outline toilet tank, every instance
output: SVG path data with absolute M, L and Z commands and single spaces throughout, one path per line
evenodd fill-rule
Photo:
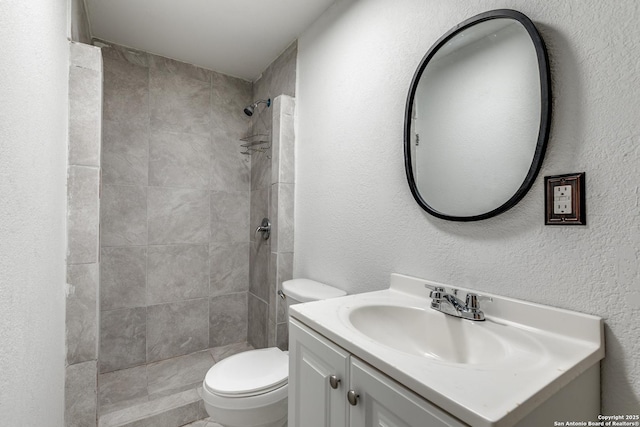
M 313 280 L 300 278 L 284 281 L 282 285 L 283 291 L 286 297 L 287 306 L 299 303 L 321 300 L 345 296 L 346 292 L 336 288 Z

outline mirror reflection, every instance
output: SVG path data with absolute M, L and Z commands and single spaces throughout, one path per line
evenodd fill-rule
M 446 219 L 461 220 L 483 219 L 508 209 L 522 197 L 534 179 L 541 162 L 548 133 L 548 108 L 547 63 L 539 63 L 539 54 L 544 45 L 537 46 L 529 31 L 520 20 L 509 17 L 496 17 L 475 22 L 445 37 L 428 53 L 416 74 L 410 95 L 408 133 L 405 137 L 405 151 L 410 184 L 418 202 L 429 212 Z

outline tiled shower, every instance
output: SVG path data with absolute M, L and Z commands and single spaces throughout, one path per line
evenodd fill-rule
M 127 398 L 131 404 L 167 394 L 175 376 L 190 377 L 177 384 L 194 386 L 211 363 L 231 352 L 276 345 L 287 347 L 285 304 L 275 293 L 282 281 L 291 278 L 293 254 L 293 130 L 296 48 L 295 42 L 253 83 L 162 57 L 97 41 L 102 50 L 103 78 L 100 220 L 98 390 L 94 390 L 96 415 L 120 409 Z M 266 153 L 241 155 L 240 138 L 257 131 L 270 135 Z M 272 239 L 265 241 L 252 233 L 263 217 L 270 217 L 273 226 Z M 243 113 L 243 107 L 259 99 L 272 98 L 271 108 L 262 105 L 251 119 Z M 67 425 L 80 425 L 73 422 L 75 408 L 67 410 Z M 81 408 L 85 421 L 90 403 Z M 173 371 L 184 364 L 182 373 Z

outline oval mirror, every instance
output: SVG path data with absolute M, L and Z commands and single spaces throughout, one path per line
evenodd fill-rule
M 405 166 L 410 187 L 414 197 L 421 207 L 434 216 L 453 221 L 471 221 L 485 219 L 499 214 L 514 206 L 531 187 L 541 166 L 549 134 L 551 110 L 550 75 L 547 54 L 543 41 L 532 22 L 524 14 L 511 10 L 496 10 L 478 15 L 460 24 L 441 37 L 424 57 L 414 75 L 406 105 L 404 134 Z

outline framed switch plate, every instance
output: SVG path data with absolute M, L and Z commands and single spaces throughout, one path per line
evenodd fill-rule
M 545 185 L 545 225 L 586 225 L 585 196 L 585 173 L 580 173 L 550 176 L 544 177 Z

